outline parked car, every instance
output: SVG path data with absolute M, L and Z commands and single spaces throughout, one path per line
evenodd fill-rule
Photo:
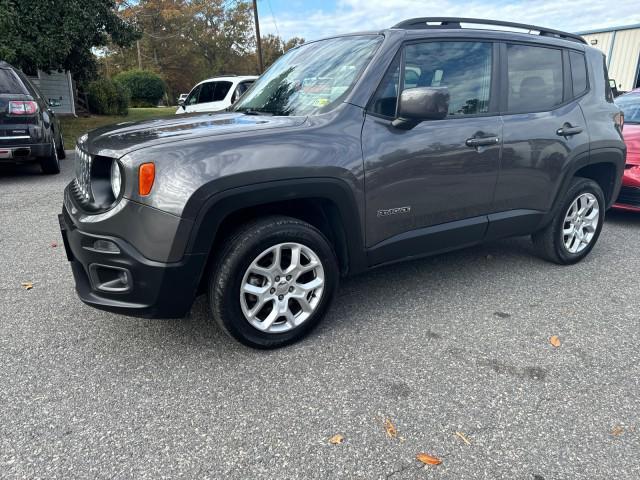
M 603 54 L 572 34 L 528 25 L 468 19 L 421 18 L 405 21 L 388 30 L 339 36 L 303 44 L 280 57 L 227 113 L 148 121 L 97 129 L 78 139 L 78 176 L 66 189 L 60 222 L 78 293 L 83 302 L 101 309 L 146 317 L 179 317 L 187 314 L 198 291 L 207 293 L 212 317 L 227 333 L 248 346 L 263 348 L 280 347 L 302 338 L 323 318 L 342 277 L 394 262 L 461 248 L 502 237 L 530 235 L 541 256 L 562 265 L 574 264 L 589 254 L 599 238 L 605 213 L 618 195 L 625 159 L 620 110 L 612 101 Z M 471 22 L 499 28 L 466 28 Z M 506 27 L 524 28 L 531 33 L 505 31 Z
M 176 114 L 199 112 L 213 112 L 225 110 L 233 104 L 254 82 L 259 77 L 253 76 L 223 76 L 205 80 L 194 87 L 183 102 L 179 104 Z
M 640 212 L 640 87 L 615 99 L 616 104 L 621 108 L 624 114 L 624 126 L 623 135 L 627 148 L 627 152 L 626 165 L 622 182 L 622 188 L 614 206 L 617 209 Z
M 187 98 L 189 94 L 187 93 L 183 93 L 179 95 L 178 100 L 178 104 L 184 103 L 184 102 Z
M 0 163 L 14 163 L 39 162 L 44 173 L 51 174 L 57 174 L 60 170 L 59 160 L 65 158 L 64 144 L 60 125 L 49 103 L 23 73 L 4 61 L 0 61 Z

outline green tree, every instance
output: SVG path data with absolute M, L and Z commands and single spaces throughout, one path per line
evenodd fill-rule
M 294 37 L 287 41 L 284 41 L 281 37 L 271 34 L 261 37 L 262 45 L 263 60 L 265 68 L 266 68 L 272 64 L 282 55 L 288 50 L 304 43 L 305 39 L 298 37 Z
M 91 49 L 111 43 L 122 46 L 131 44 L 139 35 L 134 25 L 122 19 L 118 14 L 118 6 L 115 0 L 0 0 L 0 54 L 6 61 L 26 71 L 64 69 L 70 70 L 76 79 L 83 80 L 92 77 L 96 67 L 96 59 Z
M 151 107 L 156 106 L 163 96 L 165 92 L 165 86 L 163 80 L 156 73 L 146 70 L 132 70 L 121 73 L 114 77 L 114 83 L 121 86 L 130 93 L 131 105 L 135 107 Z

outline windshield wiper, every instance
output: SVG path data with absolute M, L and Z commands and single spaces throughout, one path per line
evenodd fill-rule
M 274 113 L 272 112 L 254 109 L 248 108 L 247 109 L 241 110 L 240 111 L 246 115 L 274 115 Z

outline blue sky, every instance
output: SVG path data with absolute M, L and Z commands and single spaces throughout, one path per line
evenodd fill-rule
M 514 1 L 492 0 L 339 0 L 317 1 L 287 0 L 258 0 L 261 30 L 265 33 L 278 33 L 286 39 L 297 35 L 309 40 L 337 33 L 388 27 L 406 18 L 422 16 L 459 16 L 481 18 L 489 18 L 533 24 L 570 31 L 574 31 L 640 23 L 640 0 L 618 0 L 614 1 L 594 0 L 526 0 Z

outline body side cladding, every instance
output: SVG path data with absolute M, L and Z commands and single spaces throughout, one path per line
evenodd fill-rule
M 372 267 L 412 258 L 437 254 L 477 244 L 483 241 L 488 225 L 487 215 L 481 216 L 413 230 L 396 235 L 373 246 L 367 250 L 368 264 Z

